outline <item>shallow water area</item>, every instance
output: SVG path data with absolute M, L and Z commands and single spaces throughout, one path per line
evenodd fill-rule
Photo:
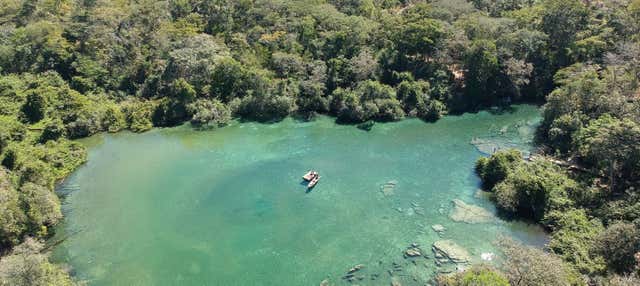
M 330 117 L 320 117 L 310 123 L 288 119 L 276 124 L 236 123 L 224 128 L 207 131 L 195 131 L 187 126 L 155 130 L 142 134 L 123 133 L 97 136 L 81 141 L 89 146 L 89 161 L 59 187 L 59 192 L 65 195 L 63 210 L 66 216 L 54 239 L 66 239 L 55 248 L 54 259 L 71 264 L 77 276 L 92 285 L 317 285 L 326 278 L 332 285 L 389 285 L 392 279 L 406 285 L 422 285 L 442 269 L 436 265 L 430 245 L 438 240 L 450 239 L 467 250 L 474 262 L 482 262 L 482 253 L 498 253 L 493 243 L 501 235 L 511 236 L 530 244 L 542 245 L 547 239 L 541 229 L 518 222 L 508 222 L 495 218 L 473 224 L 450 219 L 454 199 L 495 212 L 491 202 L 478 192 L 479 180 L 473 170 L 475 162 L 487 150 L 507 146 L 529 151 L 533 128 L 540 118 L 538 107 L 519 104 L 510 112 L 495 114 L 484 112 L 447 117 L 433 124 L 411 119 L 393 123 L 376 124 L 369 133 L 350 126 L 336 125 Z M 314 189 L 308 191 L 300 177 L 312 167 L 323 177 Z M 414 242 L 427 257 L 404 258 L 402 253 Z M 364 265 L 351 282 L 341 278 L 356 264 Z M 431 227 L 441 224 L 446 230 L 437 234 Z M 484 139 L 482 148 L 472 144 Z

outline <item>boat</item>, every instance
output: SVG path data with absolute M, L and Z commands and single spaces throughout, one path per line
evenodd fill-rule
M 318 174 L 316 171 L 310 170 L 302 177 L 305 181 L 310 181 L 314 179 Z
M 309 187 L 309 189 L 314 187 L 319 181 L 321 177 L 319 176 L 317 176 L 311 180 L 307 186 L 308 189 Z

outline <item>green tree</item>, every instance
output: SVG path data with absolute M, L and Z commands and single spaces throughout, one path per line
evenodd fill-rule
M 54 119 L 47 123 L 40 137 L 40 142 L 44 143 L 50 140 L 56 140 L 64 136 L 65 136 L 66 131 L 64 126 L 61 120 L 57 119 Z
M 32 233 L 37 233 L 41 235 L 47 235 L 46 227 L 54 225 L 63 217 L 60 208 L 60 203 L 57 195 L 45 187 L 37 185 L 33 183 L 27 182 L 21 186 L 20 191 L 21 196 L 20 198 L 21 202 L 26 206 L 26 213 L 29 219 L 31 226 Z
M 628 184 L 624 182 L 624 178 L 637 178 L 640 174 L 640 146 L 636 143 L 640 142 L 640 126 L 634 122 L 628 119 L 621 120 L 613 118 L 609 115 L 604 115 L 598 119 L 593 121 L 586 127 L 579 130 L 575 136 L 575 144 L 577 149 L 577 153 L 589 164 L 604 175 L 608 177 L 611 190 L 615 190 L 619 180 L 623 190 Z
M 392 36 L 397 49 L 403 54 L 410 57 L 417 57 L 421 60 L 425 60 L 434 55 L 435 52 L 443 46 L 447 33 L 442 22 L 428 17 L 431 9 L 427 3 L 419 3 L 409 7 L 402 12 L 400 23 L 396 25 L 392 31 L 394 32 Z
M 208 100 L 200 99 L 188 105 L 189 113 L 193 114 L 191 121 L 192 124 L 198 126 L 212 125 L 217 127 L 226 125 L 231 119 L 231 113 L 229 109 L 223 104 L 219 101 L 215 100 L 210 101 Z
M 170 126 L 178 124 L 188 119 L 189 117 L 187 106 L 196 99 L 196 92 L 192 85 L 188 83 L 185 79 L 180 78 L 173 81 L 173 82 L 168 89 L 168 97 L 160 101 L 160 103 L 154 112 L 153 121 L 157 126 Z
M 19 242 L 25 229 L 26 216 L 20 206 L 19 195 L 14 188 L 10 179 L 10 175 L 9 171 L 2 167 L 0 167 L 0 199 L 0 225 L 0 246 L 4 249 L 8 249 Z
M 447 106 L 442 102 L 436 99 L 433 99 L 426 103 L 418 105 L 418 109 L 417 116 L 423 120 L 430 122 L 434 122 L 438 120 L 447 113 Z
M 556 210 L 564 210 L 572 206 L 574 203 L 571 199 L 571 194 L 577 192 L 578 185 L 575 181 L 571 179 L 558 167 L 543 159 L 539 159 L 529 163 L 515 165 L 514 169 L 507 172 L 505 179 L 494 186 L 495 197 L 498 207 L 503 210 L 513 213 L 518 213 L 521 217 L 530 218 L 540 222 L 550 212 Z
M 579 32 L 586 28 L 589 15 L 589 11 L 584 2 L 577 0 L 546 0 L 541 2 L 541 30 L 545 32 L 549 37 L 552 50 L 555 54 L 553 58 L 556 66 L 560 67 L 565 66 L 569 63 L 569 59 L 567 53 L 569 45 L 575 41 Z
M 589 218 L 584 210 L 580 209 L 572 209 L 570 210 L 555 210 L 548 214 L 546 219 L 547 223 L 553 231 L 549 245 L 550 249 L 566 261 L 571 263 L 582 273 L 593 276 L 604 272 L 606 265 L 603 257 L 596 254 L 594 250 L 594 243 L 597 238 L 604 230 L 601 222 L 595 218 Z
M 31 238 L 27 238 L 24 242 L 13 249 L 10 254 L 0 260 L 0 285 L 5 286 L 49 286 L 53 285 L 58 286 L 69 286 L 76 285 L 67 272 L 59 266 L 49 262 L 47 255 L 41 253 L 44 248 L 43 244 Z
M 476 163 L 475 169 L 482 181 L 483 188 L 487 190 L 492 190 L 496 184 L 505 180 L 510 171 L 511 171 L 518 165 L 524 163 L 522 152 L 514 149 L 504 151 L 500 151 L 495 153 L 489 157 L 480 158 Z
M 47 104 L 47 100 L 44 96 L 34 91 L 28 94 L 25 103 L 22 107 L 22 112 L 27 122 L 34 123 L 38 122 L 44 118 L 46 110 Z
M 620 274 L 626 274 L 631 273 L 636 270 L 637 264 L 635 255 L 640 252 L 640 229 L 637 224 L 622 222 L 617 222 L 607 227 L 605 231 L 599 234 L 596 240 L 596 249 L 605 259 L 609 268 Z
M 466 67 L 465 79 L 466 87 L 466 92 L 469 98 L 467 104 L 472 107 L 487 106 L 498 103 L 497 98 L 499 90 L 500 72 L 500 65 L 498 61 L 497 50 L 495 42 L 487 40 L 475 40 L 472 45 L 465 59 Z
M 500 272 L 488 266 L 473 266 L 472 268 L 456 274 L 452 276 L 446 275 L 439 275 L 436 279 L 439 286 L 509 286 L 510 284 L 508 279 Z
M 557 285 L 562 286 L 586 285 L 570 266 L 564 263 L 559 257 L 536 248 L 524 246 L 512 240 L 506 239 L 502 239 L 499 244 L 505 255 L 506 259 L 503 266 L 504 275 L 509 279 L 510 285 L 519 286 Z
M 396 87 L 397 93 L 397 97 L 401 102 L 405 111 L 410 114 L 417 112 L 417 107 L 421 105 L 425 105 L 426 106 L 430 99 L 430 91 L 431 87 L 429 82 L 423 81 L 408 81 L 404 80 Z

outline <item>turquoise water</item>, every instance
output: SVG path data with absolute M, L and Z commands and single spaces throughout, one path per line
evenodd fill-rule
M 217 130 L 195 131 L 187 126 L 155 130 L 142 134 L 125 133 L 92 137 L 82 142 L 90 146 L 89 161 L 62 184 L 58 190 L 65 196 L 63 208 L 66 218 L 55 239 L 65 239 L 55 250 L 54 259 L 70 264 L 77 276 L 92 285 L 317 285 L 326 278 L 334 285 L 348 285 L 341 277 L 355 264 L 366 265 L 359 273 L 364 279 L 353 284 L 388 285 L 393 278 L 405 285 L 422 285 L 437 272 L 430 245 L 438 239 L 451 239 L 469 251 L 474 261 L 479 263 L 481 253 L 496 251 L 492 242 L 501 235 L 513 236 L 530 244 L 544 244 L 545 236 L 539 229 L 521 223 L 498 220 L 489 223 L 473 224 L 452 221 L 448 216 L 454 198 L 495 211 L 490 202 L 478 193 L 479 181 L 473 171 L 474 162 L 483 154 L 470 142 L 478 138 L 509 143 L 511 147 L 529 148 L 533 128 L 540 118 L 538 108 L 518 105 L 513 112 L 496 115 L 485 112 L 448 117 L 432 125 L 414 119 L 377 125 L 369 132 L 334 124 L 331 118 L 321 117 L 311 122 L 300 122 L 290 119 L 275 124 L 239 123 Z M 321 182 L 308 193 L 300 177 L 312 167 L 322 174 Z M 415 241 L 431 258 L 403 259 L 403 251 Z M 430 228 L 434 224 L 441 224 L 448 229 L 441 237 Z M 393 262 L 403 269 L 389 274 Z M 395 182 L 395 187 L 383 190 L 382 185 Z

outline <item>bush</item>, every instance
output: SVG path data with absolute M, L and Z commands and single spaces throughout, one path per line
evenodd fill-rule
M 636 270 L 637 264 L 635 260 L 635 254 L 640 252 L 640 230 L 639 226 L 632 223 L 622 222 L 618 222 L 611 225 L 603 232 L 599 234 L 596 240 L 596 248 L 599 254 L 603 256 L 606 261 L 609 268 L 620 274 L 626 274 L 631 273 Z
M 475 169 L 482 181 L 483 187 L 486 190 L 492 190 L 496 184 L 504 180 L 509 172 L 516 166 L 524 162 L 521 152 L 512 148 L 511 150 L 501 151 L 497 152 L 488 158 L 481 158 L 477 161 Z
M 405 114 L 399 101 L 396 99 L 395 90 L 389 86 L 373 81 L 365 81 L 360 83 L 356 89 L 352 90 L 339 88 L 334 91 L 331 106 L 331 111 L 338 116 L 338 122 L 349 123 L 360 123 L 372 119 L 378 121 L 394 121 L 403 118 Z
M 18 151 L 15 147 L 15 146 L 10 145 L 5 151 L 3 155 L 4 155 L 1 162 L 2 166 L 3 166 L 10 170 L 14 170 L 16 167 L 18 159 L 19 156 Z
M 47 101 L 45 97 L 36 91 L 31 91 L 27 96 L 26 101 L 22 107 L 22 114 L 28 123 L 35 123 L 43 119 L 45 116 Z
M 46 124 L 44 129 L 39 139 L 40 143 L 44 143 L 51 140 L 56 140 L 64 136 L 65 136 L 66 132 L 65 128 L 61 120 L 57 119 L 55 119 L 50 121 Z
M 168 97 L 162 98 L 154 111 L 152 118 L 154 125 L 159 126 L 173 126 L 181 123 L 189 119 L 190 115 L 188 111 L 187 105 L 194 101 L 196 97 L 196 90 L 185 80 L 181 78 L 174 81 L 168 88 Z
M 125 116 L 126 122 L 129 128 L 130 129 L 135 132 L 143 132 L 148 130 L 152 128 L 153 124 L 151 120 L 153 111 L 156 106 L 153 102 L 147 101 L 130 101 L 124 103 L 122 109 Z
M 604 228 L 599 220 L 595 219 L 590 219 L 583 209 L 575 210 L 555 211 L 549 214 L 546 220 L 553 231 L 549 245 L 552 251 L 557 254 L 565 260 L 571 263 L 582 273 L 591 275 L 604 273 L 605 268 L 605 263 L 603 257 L 594 252 L 594 243 L 596 239 L 604 230 Z
M 51 226 L 57 223 L 62 218 L 62 214 L 60 208 L 60 201 L 53 191 L 51 191 L 45 187 L 37 185 L 33 183 L 27 182 L 20 187 L 20 200 L 22 204 L 26 206 L 26 213 L 29 219 L 29 223 L 31 224 L 31 232 L 34 233 L 40 232 L 41 235 L 46 235 L 46 232 L 42 233 L 43 226 Z
M 291 98 L 283 96 L 264 95 L 262 96 L 248 96 L 242 99 L 238 112 L 243 118 L 264 122 L 280 121 L 281 120 L 288 116 L 293 106 L 293 101 Z
M 615 190 L 618 185 L 624 189 L 628 186 L 625 184 L 616 184 L 619 182 L 623 183 L 625 178 L 636 178 L 640 177 L 640 136 L 640 125 L 628 119 L 621 120 L 614 118 L 609 115 L 603 115 L 599 119 L 591 121 L 588 126 L 579 130 L 575 135 L 575 143 L 578 155 L 588 164 L 603 175 L 608 177 L 611 185 L 611 189 Z
M 577 183 L 568 177 L 560 168 L 545 160 L 536 160 L 535 162 L 519 164 L 512 170 L 507 172 L 506 178 L 494 186 L 495 197 L 498 207 L 503 210 L 512 213 L 516 213 L 523 217 L 532 219 L 536 221 L 541 221 L 548 212 L 555 210 L 564 210 L 570 207 L 574 204 L 570 198 L 570 194 L 577 191 Z
M 562 154 L 566 153 L 571 149 L 572 143 L 572 138 L 573 134 L 581 128 L 583 123 L 582 122 L 584 116 L 580 116 L 580 114 L 566 114 L 557 118 L 551 123 L 550 128 L 548 132 L 548 137 L 549 145 Z
M 512 240 L 506 239 L 499 243 L 505 255 L 505 261 L 503 267 L 504 274 L 509 280 L 512 285 L 531 286 L 548 285 L 561 286 L 586 285 L 575 271 L 568 265 L 563 262 L 558 256 L 548 253 L 536 248 L 524 246 Z
M 22 141 L 26 136 L 27 130 L 24 125 L 13 118 L 4 116 L 0 116 L 0 155 L 8 145 L 13 141 Z
M 429 122 L 434 122 L 438 120 L 443 116 L 447 114 L 447 108 L 445 104 L 438 100 L 432 99 L 428 103 L 419 105 L 418 108 L 417 116 L 423 120 Z
M 451 276 L 445 275 L 440 275 L 436 278 L 438 286 L 510 286 L 508 279 L 500 272 L 488 266 L 475 266 L 465 271 Z
M 111 132 L 116 132 L 121 130 L 126 127 L 126 119 L 125 115 L 119 106 L 113 104 L 106 107 L 104 111 L 104 115 L 102 119 L 102 129 Z
M 193 114 L 191 121 L 192 124 L 198 126 L 210 125 L 215 126 L 222 126 L 227 124 L 231 119 L 231 113 L 229 109 L 223 104 L 217 100 L 212 100 L 212 101 L 200 99 L 189 105 L 188 108 L 189 113 Z
M 325 96 L 325 89 L 324 85 L 317 83 L 309 81 L 302 81 L 299 85 L 299 92 L 296 104 L 299 110 L 303 112 L 325 112 L 329 111 L 329 98 Z
M 42 253 L 44 245 L 40 242 L 28 237 L 22 244 L 15 247 L 11 253 L 0 261 L 0 285 L 23 286 L 69 286 L 76 285 L 67 272 L 60 267 L 49 262 L 47 255 Z
M 0 248 L 7 249 L 13 245 L 17 244 L 22 237 L 22 234 L 25 230 L 25 225 L 26 217 L 20 206 L 19 197 L 10 180 L 10 173 L 4 168 L 0 167 L 0 244 Z
M 427 103 L 429 100 L 430 84 L 425 81 L 409 81 L 405 80 L 398 85 L 396 89 L 398 98 L 402 103 L 404 111 L 408 113 L 413 113 L 421 105 L 426 107 Z

